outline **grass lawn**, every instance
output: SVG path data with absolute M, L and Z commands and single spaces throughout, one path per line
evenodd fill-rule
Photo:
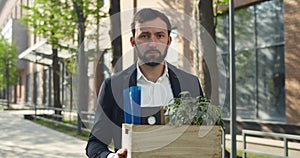
M 273 158 L 273 157 L 261 155 L 251 153 L 247 153 L 247 158 Z M 238 150 L 237 153 L 237 157 L 242 157 L 243 152 L 241 151 L 243 150 Z
M 86 141 L 87 141 L 89 136 L 89 132 L 83 131 L 82 130 L 82 135 L 77 135 L 77 129 L 60 124 L 56 124 L 52 122 L 39 119 L 35 119 L 37 120 L 31 120 L 34 122 L 43 126 L 46 126 L 47 127 L 55 130 L 66 134 L 80 139 Z

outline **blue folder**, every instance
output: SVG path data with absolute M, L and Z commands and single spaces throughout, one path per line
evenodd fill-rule
M 123 91 L 124 105 L 124 122 L 128 124 L 141 124 L 141 87 L 139 86 L 135 86 L 127 88 Z

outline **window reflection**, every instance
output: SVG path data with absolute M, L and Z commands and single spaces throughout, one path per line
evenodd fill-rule
M 240 9 L 235 12 L 235 33 L 236 65 L 236 94 L 237 116 L 238 118 L 247 119 L 254 119 L 274 121 L 285 121 L 285 110 L 284 71 L 284 34 L 283 30 L 284 26 L 283 11 L 283 0 L 273 0 L 271 1 L 267 1 Z M 218 52 L 223 54 L 224 63 L 227 64 L 227 70 L 229 69 L 228 56 L 229 47 L 228 42 L 229 36 L 228 31 L 228 14 L 217 17 L 216 39 Z M 223 117 L 229 117 L 229 100 L 227 98 L 223 112 Z M 226 96 L 229 98 L 229 88 Z

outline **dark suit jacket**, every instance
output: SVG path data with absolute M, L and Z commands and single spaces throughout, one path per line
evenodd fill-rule
M 86 149 L 86 153 L 89 157 L 98 158 L 106 158 L 109 153 L 112 153 L 108 150 L 107 145 L 114 141 L 114 146 L 116 150 L 121 148 L 121 133 L 122 123 L 124 122 L 123 99 L 123 90 L 131 86 L 136 86 L 137 80 L 136 82 L 137 74 L 136 63 L 127 69 L 118 73 L 107 79 L 103 82 L 99 93 L 95 115 L 95 121 L 94 126 L 91 132 Z M 202 90 L 199 81 L 197 77 L 178 69 L 174 66 L 168 63 L 168 68 L 169 78 L 174 98 L 179 97 L 180 92 L 187 91 L 194 97 L 199 96 L 203 96 Z

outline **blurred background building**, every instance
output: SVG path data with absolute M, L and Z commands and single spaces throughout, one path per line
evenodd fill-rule
M 238 125 L 238 129 L 255 129 L 259 130 L 292 133 L 300 133 L 299 125 L 300 113 L 300 74 L 299 67 L 300 59 L 297 54 L 300 50 L 300 38 L 298 26 L 300 22 L 300 14 L 297 7 L 300 6 L 300 1 L 296 0 L 236 0 L 235 24 L 236 52 L 236 86 L 237 94 L 236 98 Z M 25 12 L 19 5 L 31 5 L 33 0 L 0 0 L 0 26 L 1 34 L 10 42 L 15 41 L 18 47 L 19 60 L 17 64 L 20 75 L 19 84 L 11 87 L 11 102 L 32 106 L 36 105 L 49 107 L 53 107 L 53 100 L 51 60 L 51 49 L 44 39 L 32 34 L 20 23 L 19 19 Z M 119 61 L 123 69 L 133 63 L 136 58 L 133 54 L 129 39 L 131 35 L 129 26 L 134 13 L 138 8 L 147 7 L 159 9 L 170 15 L 173 26 L 172 34 L 173 40 L 168 59 L 172 64 L 194 73 L 184 61 L 188 61 L 195 66 L 194 54 L 195 48 L 189 39 L 193 34 L 182 34 L 188 27 L 185 17 L 172 16 L 172 11 L 177 11 L 182 15 L 193 16 L 194 1 L 166 0 L 153 0 L 149 1 L 139 0 L 120 1 L 122 38 L 122 57 Z M 101 49 L 96 58 L 101 59 L 101 63 L 91 59 L 89 68 L 90 90 L 93 100 L 88 105 L 88 111 L 93 111 L 98 90 L 102 81 L 113 73 L 111 46 L 108 42 L 109 35 L 100 40 Z M 228 15 L 226 11 L 215 18 L 216 26 L 216 36 L 217 52 L 221 55 L 228 74 L 229 68 L 229 30 Z M 61 101 L 65 108 L 69 108 L 73 106 L 68 73 L 65 68 L 65 61 L 69 56 L 67 52 L 59 51 L 61 80 Z M 223 110 L 223 118 L 229 118 L 229 90 L 225 95 L 225 104 Z M 101 29 L 103 34 L 110 35 L 109 27 Z M 108 1 L 103 8 L 108 12 Z M 110 24 L 107 17 L 102 23 Z M 95 49 L 92 43 L 88 49 Z

